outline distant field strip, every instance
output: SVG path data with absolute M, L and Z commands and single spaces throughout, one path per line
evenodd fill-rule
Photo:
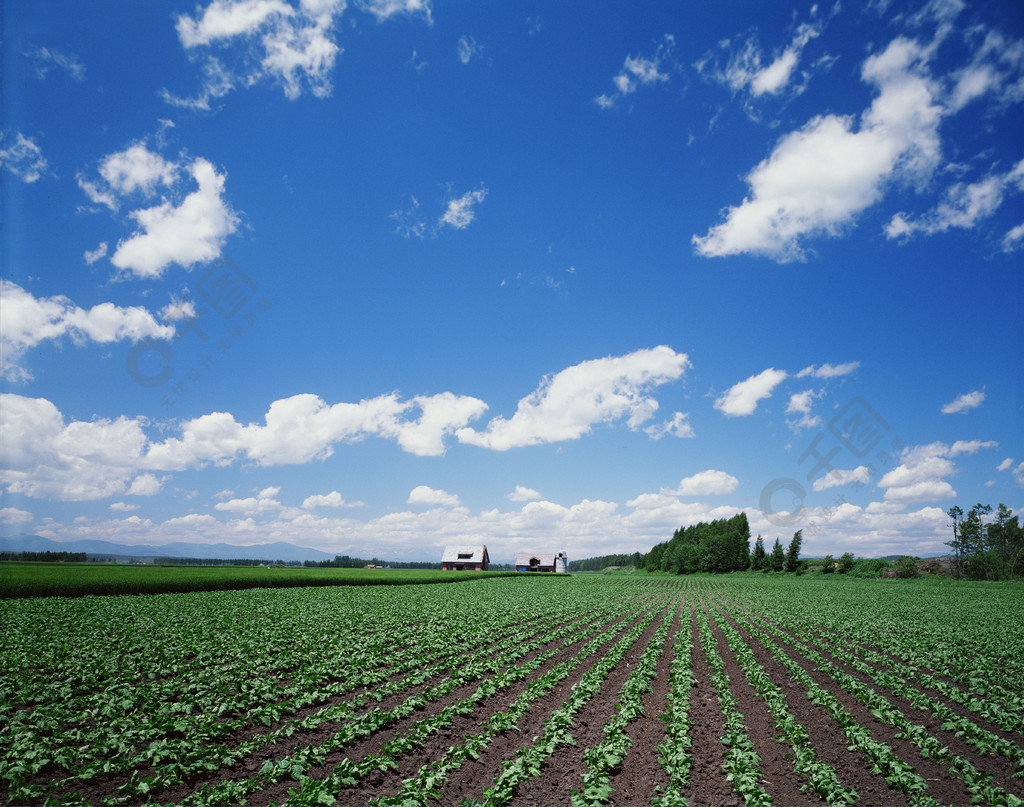
M 1024 592 L 1019 586 L 759 576 L 679 577 L 636 575 L 467 578 L 459 585 L 341 586 L 175 593 L 140 596 L 10 599 L 0 603 L 0 804 L 374 804 L 567 804 L 768 804 L 1024 805 Z

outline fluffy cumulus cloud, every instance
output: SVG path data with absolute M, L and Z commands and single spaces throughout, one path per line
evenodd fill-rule
M 506 494 L 507 499 L 514 502 L 523 502 L 543 499 L 542 495 L 536 490 L 521 485 L 517 485 L 513 492 Z
M 914 184 L 931 175 L 941 155 L 938 128 L 942 115 L 937 88 L 928 71 L 929 48 L 907 39 L 897 38 L 882 52 L 866 59 L 861 71 L 862 79 L 878 91 L 873 103 L 856 121 L 852 116 L 824 115 L 812 119 L 802 129 L 783 136 L 770 155 L 745 178 L 751 190 L 743 203 L 728 209 L 724 222 L 711 228 L 706 235 L 692 238 L 698 253 L 710 257 L 746 253 L 764 255 L 779 261 L 803 258 L 802 239 L 815 234 L 838 235 L 857 215 L 880 199 L 887 183 L 898 178 Z
M 892 186 L 905 186 L 922 193 L 933 188 L 932 181 L 942 160 L 941 124 L 948 119 L 985 102 L 996 113 L 1024 99 L 1024 42 L 1012 41 L 985 25 L 954 25 L 965 3 L 928 3 L 919 14 L 894 20 L 908 30 L 868 57 L 861 66 L 860 79 L 876 93 L 871 105 L 858 115 L 821 114 L 779 139 L 770 155 L 745 177 L 749 189 L 745 200 L 725 211 L 724 221 L 692 239 L 698 253 L 709 257 L 752 253 L 780 261 L 804 259 L 809 237 L 840 235 L 855 224 L 858 215 L 881 200 Z M 891 215 L 885 230 L 888 237 L 901 240 L 959 229 L 972 229 L 995 213 L 1009 194 L 1021 192 L 1024 168 L 1020 162 L 1012 166 L 990 165 L 980 176 L 945 187 L 941 201 L 925 213 L 900 212 Z M 791 43 L 768 63 L 753 36 L 738 48 L 731 42 L 723 43 L 733 54 L 725 68 L 713 53 L 697 65 L 701 73 L 753 96 L 770 94 L 790 85 L 802 49 L 824 29 L 818 22 L 798 28 Z M 1003 235 L 1003 250 L 1012 251 L 1021 246 L 1023 223 Z M 936 57 L 941 48 L 956 61 L 952 70 L 940 73 L 951 60 Z
M 734 385 L 715 401 L 714 407 L 729 416 L 744 416 L 752 414 L 756 409 L 758 402 L 770 396 L 777 385 L 788 377 L 785 371 L 769 368 Z
M 197 159 L 186 168 L 198 187 L 186 196 L 178 206 L 167 200 L 155 207 L 132 211 L 131 216 L 141 229 L 119 244 L 110 260 L 115 266 L 139 277 L 159 277 L 172 262 L 188 269 L 198 263 L 207 263 L 219 257 L 225 238 L 237 229 L 238 217 L 223 199 L 225 176 L 217 173 L 212 164 L 203 159 Z
M 623 356 L 585 361 L 544 378 L 537 390 L 520 400 L 515 414 L 510 418 L 499 416 L 492 419 L 483 432 L 464 427 L 456 435 L 461 442 L 497 450 L 580 438 L 596 425 L 625 418 L 630 428 L 637 429 L 657 411 L 658 403 L 648 393 L 653 388 L 680 378 L 690 364 L 688 357 L 663 345 L 655 348 L 639 350 Z
M 603 109 L 614 107 L 619 100 L 635 93 L 638 87 L 668 82 L 675 41 L 672 35 L 666 33 L 653 53 L 647 56 L 627 56 L 621 70 L 613 79 L 615 90 L 610 93 L 605 93 L 595 98 L 595 102 Z
M 158 205 L 136 207 L 127 216 L 136 223 L 135 233 L 119 241 L 110 259 L 112 264 L 126 274 L 141 278 L 159 278 L 172 263 L 187 268 L 219 258 L 226 238 L 237 230 L 239 217 L 224 198 L 226 176 L 218 172 L 210 162 L 202 158 L 171 161 L 150 150 L 144 142 L 136 142 L 121 151 L 110 154 L 101 160 L 94 176 L 79 173 L 78 184 L 93 203 L 118 211 L 124 203 L 144 204 L 159 191 L 165 195 Z M 95 250 L 86 252 L 86 261 L 90 264 L 106 256 L 108 249 L 105 241 Z
M 194 97 L 181 97 L 164 89 L 164 100 L 176 106 L 194 109 L 209 110 L 213 101 L 226 95 L 236 87 L 247 87 L 265 81 L 278 84 L 288 99 L 297 99 L 306 92 L 320 98 L 329 97 L 333 90 L 331 75 L 342 49 L 337 42 L 338 22 L 347 6 L 346 0 L 300 0 L 296 3 L 283 0 L 215 0 L 204 8 L 198 8 L 194 15 L 179 14 L 175 25 L 180 43 L 192 59 L 201 65 L 202 87 Z M 397 15 L 417 16 L 432 23 L 430 0 L 362 0 L 356 6 L 381 21 Z
M 425 485 L 421 485 L 416 487 L 411 491 L 407 500 L 407 504 L 416 505 L 424 505 L 438 507 L 458 507 L 460 503 L 459 497 L 442 489 L 434 489 Z
M 316 494 L 306 497 L 300 506 L 307 510 L 319 507 L 338 508 L 359 506 L 359 502 L 353 503 L 346 502 L 341 494 L 337 491 L 333 491 L 328 494 Z
M 144 453 L 147 443 L 143 420 L 124 418 L 66 422 L 59 410 L 49 401 L 7 393 L 0 396 L 0 409 L 5 415 L 0 421 L 0 442 L 4 447 L 0 477 L 8 492 L 32 497 L 82 501 L 125 495 L 143 466 Z
M 105 343 L 120 341 L 137 341 L 145 338 L 170 339 L 175 335 L 175 327 L 158 323 L 149 311 L 141 307 L 120 307 L 108 302 L 98 304 L 88 309 L 77 306 L 64 296 L 37 298 L 28 291 L 11 281 L 0 279 L 0 375 L 10 380 L 27 380 L 31 375 L 19 363 L 25 352 L 45 340 L 59 340 L 66 335 L 78 346 L 88 342 Z
M 969 393 L 965 393 L 959 396 L 949 403 L 943 406 L 941 410 L 943 414 L 956 414 L 954 413 L 966 414 L 968 411 L 981 405 L 985 399 L 986 395 L 983 390 L 976 390 Z
M 710 469 L 698 473 L 692 476 L 682 479 L 677 487 L 671 491 L 662 490 L 676 496 L 695 496 L 722 495 L 734 492 L 739 484 L 737 478 L 723 471 Z
M 857 487 L 865 485 L 871 480 L 871 469 L 866 466 L 860 466 L 851 470 L 835 469 L 815 480 L 813 484 L 813 489 L 818 492 L 835 487 L 843 487 L 851 484 Z
M 887 502 L 894 501 L 898 502 L 928 500 L 942 500 L 954 497 L 956 492 L 946 477 L 955 475 L 956 467 L 952 460 L 961 455 L 973 455 L 979 451 L 999 447 L 996 441 L 969 440 L 955 442 L 951 445 L 941 442 L 909 447 L 903 450 L 900 465 L 885 474 L 878 482 L 878 487 L 885 490 L 884 498 Z
M 15 136 L 14 142 L 4 148 L 0 148 L 0 165 L 9 171 L 24 182 L 30 184 L 39 180 L 48 171 L 48 163 L 42 153 L 42 149 L 31 139 L 18 132 Z M 0 134 L 0 143 L 8 139 Z

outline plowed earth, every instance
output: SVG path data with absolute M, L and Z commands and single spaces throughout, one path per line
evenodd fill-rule
M 19 773 L 8 754 L 0 784 L 0 803 L 173 804 L 393 804 L 401 792 L 412 803 L 439 805 L 502 803 L 514 805 L 657 804 L 673 781 L 661 752 L 672 697 L 686 705 L 691 764 L 678 792 L 689 805 L 740 805 L 748 802 L 739 785 L 726 774 L 726 723 L 701 635 L 701 624 L 708 625 L 746 734 L 755 752 L 756 783 L 778 805 L 826 805 L 830 799 L 797 770 L 777 713 L 748 681 L 722 630 L 733 628 L 784 699 L 784 710 L 804 729 L 817 761 L 831 768 L 855 805 L 1010 803 L 1024 796 L 1024 740 L 933 690 L 924 693 L 1009 744 L 1011 751 L 983 753 L 934 716 L 828 653 L 830 641 L 862 661 L 873 648 L 862 641 L 845 641 L 833 622 L 804 634 L 769 597 L 759 605 L 760 578 L 738 587 L 714 578 L 662 578 L 637 575 L 631 578 L 580 577 L 531 581 L 516 591 L 517 580 L 494 579 L 457 587 L 478 597 L 482 615 L 498 594 L 535 598 L 536 613 L 491 611 L 494 630 L 459 631 L 458 613 L 432 616 L 451 625 L 449 646 L 408 650 L 423 653 L 423 666 L 442 665 L 430 679 L 403 685 L 411 670 L 385 670 L 377 684 L 351 687 L 282 713 L 268 724 L 244 722 L 217 739 L 225 756 L 241 748 L 232 764 L 176 773 L 165 759 L 129 767 L 130 753 L 111 754 L 110 771 L 89 774 L 70 757 Z M 981 795 L 950 767 L 949 759 L 926 759 L 912 740 L 883 720 L 797 648 L 809 636 L 823 641 L 815 648 L 839 669 L 886 697 L 893 707 L 956 756 L 966 760 L 997 789 Z M 621 730 L 627 739 L 624 759 L 610 768 L 603 798 L 582 800 L 588 750 L 608 738 L 606 729 L 623 702 L 620 693 L 650 647 L 656 655 L 637 715 Z M 883 744 L 928 784 L 918 798 L 885 776 L 868 757 L 854 749 L 844 730 L 777 656 L 779 650 L 821 688 L 831 693 L 873 741 Z M 568 735 L 562 735 L 505 797 L 490 791 L 499 775 L 543 741 L 552 714 L 573 700 L 578 685 L 624 639 L 624 654 L 573 713 Z M 267 774 L 271 766 L 329 742 L 361 715 L 392 712 L 396 716 L 293 769 Z M 85 720 L 39 730 L 39 748 L 60 748 L 59 731 L 80 730 L 67 743 L 80 742 L 97 722 Z M 1016 694 L 1001 704 L 1010 713 L 1024 705 L 1019 666 L 1008 662 L 999 686 Z M 353 702 L 353 713 L 282 733 L 283 727 Z M 673 693 L 672 661 L 690 666 L 696 685 Z M 418 796 L 409 784 L 437 762 L 439 774 Z M 419 728 L 461 700 L 467 707 L 423 733 Z M 681 630 L 692 635 L 692 651 L 675 660 L 675 637 Z M 559 617 L 558 603 L 577 597 L 591 604 Z M 492 729 L 494 715 L 513 709 L 515 719 Z M 303 672 L 300 668 L 277 676 L 285 687 Z M 414 696 L 425 699 L 414 710 L 401 712 L 402 704 Z M 184 694 L 196 668 L 179 672 Z M 383 657 L 397 666 L 406 651 L 387 652 Z M 426 618 L 421 611 L 409 611 L 410 628 Z M 179 723 L 175 730 L 187 744 L 193 735 Z M 477 738 L 474 754 L 461 754 L 470 738 Z M 495 691 L 479 695 L 491 680 L 501 683 Z M 338 603 L 321 593 L 320 605 Z M 765 626 L 776 631 L 767 645 Z M 137 785 L 156 776 L 142 793 Z M 937 680 L 952 681 L 936 669 Z M 259 742 L 275 730 L 274 741 Z M 9 657 L 3 672 L 13 673 Z

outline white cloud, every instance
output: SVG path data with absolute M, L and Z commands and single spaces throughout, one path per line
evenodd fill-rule
M 813 490 L 818 492 L 828 489 L 853 484 L 864 485 L 871 481 L 871 469 L 866 466 L 860 466 L 851 470 L 835 469 L 815 480 L 813 484 Z
M 675 412 L 671 420 L 666 421 L 660 424 L 654 424 L 644 428 L 644 432 L 648 434 L 653 440 L 658 440 L 667 435 L 683 438 L 691 438 L 695 436 L 695 431 L 690 423 L 688 414 L 679 412 Z
M 752 33 L 736 48 L 729 39 L 722 43 L 723 47 L 733 49 L 724 68 L 718 66 L 718 57 L 714 54 L 709 54 L 697 64 L 699 72 L 708 77 L 725 84 L 736 91 L 748 91 L 752 97 L 779 94 L 790 85 L 797 65 L 808 42 L 820 35 L 822 26 L 804 23 L 797 28 L 790 43 L 776 53 L 767 64 L 756 33 Z
M 278 496 L 281 490 L 280 486 L 268 486 L 257 493 L 257 498 L 274 498 Z
M 786 414 L 809 414 L 814 399 L 822 397 L 823 391 L 817 391 L 809 389 L 801 392 L 792 394 L 786 409 Z
M 89 309 L 78 307 L 65 297 L 36 298 L 29 292 L 11 281 L 0 279 L 0 375 L 6 378 L 28 380 L 28 373 L 17 365 L 24 353 L 44 340 L 56 340 L 66 335 L 76 344 L 81 345 L 87 342 L 107 343 L 125 340 L 134 342 L 144 338 L 171 339 L 175 333 L 174 327 L 159 324 L 149 311 L 141 307 L 120 307 L 110 303 L 101 303 Z
M 419 485 L 410 492 L 407 502 L 408 504 L 447 507 L 456 507 L 460 505 L 459 497 L 446 491 L 439 489 L 433 489 L 424 485 Z
M 196 263 L 207 263 L 219 257 L 225 238 L 237 229 L 238 217 L 223 198 L 225 176 L 217 173 L 210 161 L 201 158 L 193 161 L 186 169 L 199 187 L 175 206 L 170 200 L 151 208 L 135 210 L 130 215 L 142 230 L 119 243 L 110 261 L 117 267 L 143 278 L 158 278 L 172 262 L 188 269 Z
M 359 502 L 350 503 L 345 501 L 342 495 L 337 491 L 333 491 L 328 494 L 317 494 L 309 496 L 302 502 L 301 507 L 308 510 L 319 507 L 340 508 L 355 507 L 362 506 Z
M 759 401 L 770 396 L 777 385 L 787 378 L 787 372 L 770 368 L 759 374 L 737 383 L 715 401 L 714 407 L 729 416 L 746 416 L 751 414 L 755 411 Z
M 1022 462 L 1014 468 L 1012 473 L 1015 481 L 1020 487 L 1024 488 L 1024 462 Z
M 506 494 L 507 499 L 513 502 L 523 502 L 543 499 L 542 495 L 534 489 L 525 487 L 521 485 L 517 485 L 513 492 Z
M 965 414 L 971 409 L 978 407 L 985 399 L 986 395 L 983 390 L 976 390 L 969 393 L 965 393 L 959 396 L 951 402 L 943 406 L 941 410 L 943 414 L 947 414 L 958 413 Z
M 130 504 L 120 501 L 110 503 L 109 510 L 116 512 L 131 512 L 140 509 L 140 505 L 134 504 Z
M 40 179 L 48 170 L 48 164 L 39 146 L 31 139 L 18 132 L 14 144 L 6 148 L 0 149 L 0 164 L 21 180 L 29 184 L 33 183 Z M 0 136 L 0 140 L 5 139 Z
M 466 35 L 459 38 L 457 46 L 457 56 L 459 61 L 464 65 L 469 63 L 473 57 L 481 54 L 483 49 L 472 36 Z
M 160 310 L 160 316 L 164 321 L 173 322 L 189 320 L 197 318 L 197 314 L 194 301 L 189 297 L 179 299 L 173 295 L 171 301 Z
M 140 192 L 151 196 L 159 184 L 169 188 L 176 182 L 179 166 L 166 160 L 159 155 L 148 150 L 144 143 L 138 142 L 123 151 L 108 155 L 100 164 L 98 171 L 111 190 L 122 195 Z
M 22 525 L 33 522 L 35 518 L 31 512 L 13 507 L 0 508 L 0 523 L 13 526 L 18 525 Z
M 485 432 L 464 427 L 456 432 L 460 442 L 498 450 L 505 450 L 515 447 L 576 439 L 590 432 L 593 425 L 627 418 L 630 428 L 636 429 L 658 409 L 657 401 L 647 395 L 648 390 L 681 377 L 690 363 L 687 356 L 664 346 L 641 350 L 622 356 L 585 361 L 544 378 L 536 391 L 519 401 L 516 413 L 509 420 L 499 415 L 490 421 Z
M 836 365 L 825 363 L 819 367 L 814 365 L 809 366 L 800 371 L 796 376 L 799 378 L 810 376 L 827 379 L 844 376 L 849 374 L 856 370 L 860 365 L 860 361 L 854 361 Z
M 682 479 L 677 487 L 671 491 L 663 489 L 662 494 L 667 493 L 674 496 L 695 496 L 722 495 L 732 493 L 737 489 L 739 482 L 737 478 L 723 471 L 709 469 L 698 473 L 692 476 Z
M 194 99 L 182 99 L 165 90 L 163 94 L 166 101 L 175 105 L 208 110 L 210 100 L 225 95 L 238 84 L 248 86 L 268 78 L 281 85 L 286 97 L 296 100 L 306 89 L 317 97 L 328 97 L 332 90 L 330 73 L 341 50 L 334 40 L 333 27 L 347 4 L 342 0 L 303 0 L 297 6 L 278 0 L 215 0 L 198 17 L 178 16 L 176 27 L 180 42 L 187 51 L 203 50 L 203 88 Z M 213 46 L 228 47 L 238 40 L 246 42 L 238 76 L 207 50 Z
M 954 457 L 963 454 L 974 454 L 983 449 L 995 448 L 999 445 L 997 441 L 989 441 L 972 440 L 968 441 L 955 441 L 949 449 L 948 455 Z
M 764 255 L 781 262 L 803 258 L 802 238 L 818 234 L 837 236 L 859 213 L 879 200 L 887 184 L 895 179 L 918 183 L 929 176 L 938 162 L 940 151 L 938 127 L 943 112 L 937 100 L 938 89 L 926 69 L 930 49 L 900 37 L 863 63 L 861 78 L 879 91 L 870 107 L 862 113 L 857 129 L 852 116 L 824 115 L 812 119 L 803 128 L 782 137 L 771 154 L 746 177 L 751 192 L 739 206 L 729 208 L 724 222 L 711 228 L 706 235 L 692 237 L 698 253 L 709 257 L 747 253 Z
M 377 17 L 380 22 L 398 14 L 404 14 L 412 16 L 419 15 L 425 18 L 428 24 L 432 24 L 431 7 L 431 0 L 358 0 L 361 8 Z
M 465 229 L 475 218 L 474 206 L 481 203 L 485 199 L 488 192 L 486 188 L 482 187 L 475 191 L 469 191 L 459 197 L 449 200 L 445 211 L 438 221 L 438 226 L 447 225 L 459 230 Z
M 7 393 L 0 395 L 0 409 L 5 415 L 0 421 L 0 442 L 4 447 L 4 466 L 0 471 L 0 483 L 6 484 L 8 493 L 22 494 L 35 498 L 49 498 L 75 501 L 92 500 L 124 495 L 142 464 L 147 439 L 143 430 L 144 420 L 121 417 L 115 420 L 103 419 L 65 423 L 62 415 L 50 401 Z
M 163 480 L 159 479 L 152 473 L 143 473 L 133 479 L 129 488 L 125 491 L 125 495 L 149 496 L 159 493 L 163 487 Z
M 953 498 L 957 493 L 944 477 L 952 476 L 956 470 L 951 458 L 964 454 L 976 454 L 979 450 L 999 447 L 996 441 L 955 441 L 952 445 L 941 442 L 909 447 L 901 453 L 902 464 L 887 473 L 877 482 L 879 487 L 885 489 L 885 501 L 906 501 Z
M 670 74 L 663 67 L 664 63 L 670 62 L 675 43 L 673 35 L 665 34 L 652 56 L 626 56 L 622 69 L 612 80 L 616 90 L 610 94 L 603 94 L 594 99 L 602 109 L 612 108 L 619 99 L 635 92 L 637 87 L 667 82 Z
M 346 0 L 301 0 L 297 3 L 280 0 L 215 0 L 204 9 L 197 9 L 195 16 L 179 15 L 176 24 L 179 41 L 193 60 L 201 65 L 202 87 L 193 98 L 182 97 L 165 90 L 161 93 L 166 102 L 184 108 L 209 111 L 211 101 L 224 96 L 238 86 L 248 87 L 264 81 L 272 81 L 281 87 L 286 97 L 293 100 L 307 92 L 323 99 L 332 93 L 331 73 L 342 50 L 335 39 L 337 23 L 347 6 Z M 358 7 L 381 22 L 397 14 L 417 15 L 432 24 L 430 0 L 360 0 Z M 213 54 L 215 49 L 222 53 L 223 59 Z
M 992 216 L 1002 204 L 1007 190 L 1021 190 L 1021 178 L 1024 174 L 1024 159 L 1004 174 L 992 174 L 974 183 L 958 183 L 946 189 L 944 200 L 934 209 L 915 219 L 905 212 L 896 213 L 885 227 L 886 236 L 892 239 L 897 238 L 905 240 L 917 234 L 931 235 L 945 232 L 951 229 L 972 229 L 981 221 Z
M 105 241 L 100 243 L 96 249 L 91 251 L 88 250 L 84 252 L 84 258 L 87 265 L 91 265 L 106 256 L 108 252 L 108 245 Z
M 1013 463 L 1013 459 L 1007 456 L 997 467 L 997 471 L 1003 472 L 1007 470 L 1011 467 Z
M 1024 241 L 1024 221 L 1007 232 L 1002 241 L 1001 246 L 1003 251 L 1009 253 L 1015 251 Z
M 205 10 L 198 20 L 185 15 L 178 16 L 176 28 L 180 41 L 185 48 L 192 48 L 203 45 L 209 45 L 217 40 L 255 33 L 269 18 L 276 16 L 289 17 L 294 14 L 294 9 L 286 3 L 279 0 L 214 0 Z
M 479 399 L 442 393 L 434 396 L 419 396 L 404 403 L 393 393 L 360 402 L 329 405 L 316 395 L 302 394 L 273 402 L 266 415 L 265 425 L 251 424 L 244 426 L 227 413 L 213 413 L 182 423 L 182 438 L 170 438 L 149 448 L 147 458 L 156 468 L 181 469 L 210 463 L 225 465 L 241 456 L 260 465 L 303 464 L 331 456 L 335 443 L 359 441 L 371 435 L 394 439 L 408 452 L 419 455 L 438 455 L 444 452 L 444 436 L 453 432 L 484 411 L 487 406 Z M 422 413 L 418 420 L 408 421 L 401 416 L 417 407 Z
M 40 47 L 26 54 L 32 61 L 36 77 L 41 80 L 45 79 L 51 70 L 57 68 L 66 72 L 73 80 L 81 82 L 85 77 L 85 67 L 76 56 L 62 53 L 52 48 Z
M 284 506 L 273 497 L 259 496 L 240 499 L 233 499 L 215 504 L 214 509 L 219 511 L 235 513 L 246 515 L 269 512 L 274 512 L 282 510 Z

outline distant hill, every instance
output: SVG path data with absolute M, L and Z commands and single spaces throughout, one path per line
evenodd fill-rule
M 312 548 L 300 547 L 284 542 L 280 542 L 252 545 L 234 545 L 225 543 L 203 544 L 179 542 L 161 545 L 124 545 L 98 540 L 81 540 L 60 542 L 33 535 L 21 534 L 13 537 L 0 537 L 0 551 L 15 552 L 83 552 L 87 555 L 219 559 L 306 561 L 332 560 L 335 556 Z

